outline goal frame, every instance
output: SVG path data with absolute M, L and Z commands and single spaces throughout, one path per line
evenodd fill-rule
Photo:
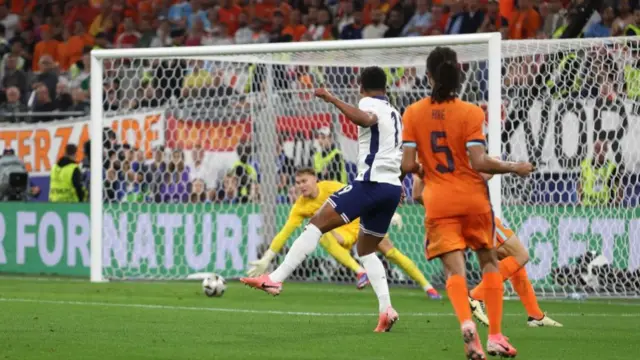
M 489 138 L 488 151 L 491 156 L 501 156 L 501 65 L 502 61 L 500 32 L 458 35 L 447 35 L 385 39 L 375 39 L 264 44 L 182 47 L 147 48 L 133 49 L 104 49 L 91 51 L 91 71 L 90 90 L 91 117 L 90 126 L 91 150 L 90 169 L 103 169 L 103 132 L 104 122 L 103 100 L 104 60 L 123 58 L 135 59 L 155 57 L 159 59 L 174 58 L 196 58 L 200 56 L 246 55 L 271 53 L 314 52 L 348 50 L 376 50 L 428 46 L 439 46 L 477 44 L 487 44 L 488 84 L 488 132 Z M 91 248 L 90 281 L 98 283 L 108 281 L 103 275 L 103 184 L 102 171 L 91 171 L 90 184 Z M 489 182 L 490 196 L 494 211 L 499 217 L 501 213 L 501 177 L 493 177 Z M 266 76 L 268 85 L 272 76 L 269 65 Z

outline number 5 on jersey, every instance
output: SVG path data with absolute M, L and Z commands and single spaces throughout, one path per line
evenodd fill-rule
M 430 136 L 431 142 L 431 147 L 434 154 L 444 154 L 447 162 L 446 166 L 440 163 L 436 165 L 436 170 L 441 173 L 450 173 L 455 170 L 455 166 L 453 156 L 451 151 L 448 146 L 444 145 L 439 145 L 439 139 L 446 139 L 446 133 L 442 131 L 433 131 Z

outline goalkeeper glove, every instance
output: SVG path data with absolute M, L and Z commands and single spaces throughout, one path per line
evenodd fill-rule
M 251 266 L 247 272 L 250 277 L 254 277 L 259 276 L 265 273 L 269 265 L 276 255 L 277 254 L 270 249 L 268 249 L 262 257 L 262 258 L 256 261 L 253 261 L 249 263 Z
M 397 213 L 395 213 L 392 218 L 391 221 L 391 225 L 395 226 L 399 229 L 397 230 L 401 230 L 403 226 L 403 221 L 401 216 Z

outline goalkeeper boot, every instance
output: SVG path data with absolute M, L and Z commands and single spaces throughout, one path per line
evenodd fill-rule
M 501 334 L 496 335 L 490 335 L 487 344 L 487 352 L 492 356 L 499 356 L 503 358 L 514 358 L 517 354 L 517 350 L 511 345 L 506 337 Z
M 528 326 L 531 327 L 562 327 L 564 326 L 560 323 L 552 319 L 545 314 L 544 315 L 540 320 L 532 318 L 534 317 L 529 317 L 527 321 Z
M 433 300 L 439 300 L 442 298 L 441 296 L 435 288 L 429 288 L 431 289 L 427 289 L 425 292 L 428 297 Z
M 465 348 L 466 358 L 469 360 L 482 360 L 486 359 L 477 331 L 475 323 L 469 320 L 463 323 L 461 327 Z
M 266 292 L 271 295 L 275 296 L 279 295 L 282 290 L 282 283 L 272 281 L 267 274 L 265 274 L 258 277 L 241 278 L 240 281 L 246 285 Z
M 364 289 L 366 286 L 370 284 L 370 282 L 366 273 L 367 272 L 361 272 L 357 274 L 357 289 L 360 290 Z
M 374 332 L 389 332 L 395 323 L 399 320 L 399 316 L 397 312 L 390 306 L 389 306 L 385 312 L 379 314 L 379 321 L 377 326 L 374 330 Z
M 469 297 L 469 302 L 473 317 L 481 323 L 482 325 L 487 326 L 489 325 L 489 321 L 487 316 L 485 313 L 483 305 L 481 301 L 474 299 L 470 296 Z

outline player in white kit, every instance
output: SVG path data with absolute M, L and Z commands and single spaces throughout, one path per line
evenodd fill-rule
M 389 290 L 384 267 L 376 254 L 377 245 L 384 237 L 401 198 L 402 190 L 400 165 L 402 157 L 402 120 L 399 112 L 386 99 L 386 73 L 379 67 L 368 67 L 363 70 L 360 77 L 360 89 L 362 97 L 357 108 L 340 100 L 324 89 L 316 89 L 315 96 L 334 105 L 351 121 L 358 126 L 359 151 L 358 156 L 358 174 L 355 181 L 333 194 L 318 212 L 313 216 L 303 232 L 295 241 L 282 263 L 273 273 L 252 278 L 241 278 L 242 283 L 277 296 L 282 290 L 282 283 L 317 246 L 322 235 L 360 217 L 360 230 L 357 243 L 357 251 L 379 301 L 379 322 L 374 332 L 388 332 L 398 319 L 398 315 L 391 305 Z

